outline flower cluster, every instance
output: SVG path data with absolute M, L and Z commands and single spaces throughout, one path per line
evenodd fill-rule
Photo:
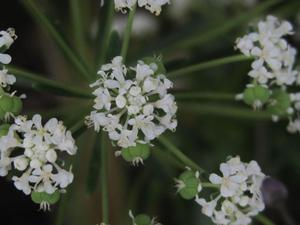
M 260 21 L 256 31 L 237 39 L 236 46 L 244 55 L 255 58 L 251 66 L 252 70 L 247 74 L 252 78 L 252 82 L 248 84 L 246 89 L 243 94 L 238 96 L 238 98 L 243 99 L 247 104 L 251 105 L 255 108 L 265 108 L 271 114 L 274 121 L 276 121 L 281 117 L 287 117 L 291 120 L 287 129 L 291 132 L 300 131 L 299 120 L 297 111 L 299 111 L 299 93 L 291 93 L 287 90 L 298 85 L 300 80 L 299 71 L 295 69 L 296 49 L 291 46 L 284 38 L 287 35 L 293 34 L 293 27 L 288 21 L 279 21 L 279 19 L 273 16 L 268 16 L 265 21 Z
M 166 4 L 170 4 L 170 0 L 114 0 L 116 10 L 120 11 L 125 12 L 129 9 L 130 11 L 136 4 L 140 7 L 144 7 L 152 13 L 153 13 L 158 16 L 161 12 L 162 10 L 162 6 Z
M 93 93 L 96 97 L 94 101 L 94 109 L 87 118 L 86 123 L 90 126 L 94 126 L 95 131 L 99 132 L 100 128 L 109 133 L 109 138 L 120 147 L 125 148 L 136 146 L 137 143 L 148 143 L 160 135 L 167 129 L 174 130 L 177 125 L 176 115 L 177 107 L 174 97 L 166 91 L 172 87 L 172 82 L 165 77 L 162 70 L 162 65 L 158 59 L 152 59 L 148 58 L 143 61 L 139 61 L 135 67 L 126 67 L 122 61 L 122 57 L 119 56 L 114 58 L 110 64 L 103 65 L 98 72 L 99 78 L 96 82 L 90 85 L 92 88 L 96 88 Z
M 251 217 L 255 216 L 264 209 L 265 206 L 263 201 L 261 189 L 262 184 L 266 176 L 262 173 L 260 168 L 256 161 L 252 161 L 249 163 L 243 163 L 238 156 L 237 156 L 220 165 L 220 171 L 222 172 L 222 176 L 215 174 L 211 174 L 209 177 L 209 183 L 204 183 L 200 181 L 198 172 L 195 172 L 190 169 L 181 174 L 179 178 L 176 180 L 178 191 L 183 198 L 188 200 L 193 199 L 202 207 L 202 213 L 211 218 L 215 224 L 224 225 L 246 225 L 251 223 Z M 204 188 L 212 188 L 211 201 L 198 197 Z
M 7 134 L 2 136 L 0 139 L 0 176 L 6 176 L 10 170 L 14 169 L 20 173 L 20 176 L 13 176 L 12 179 L 17 189 L 22 191 L 27 195 L 36 192 L 49 194 L 53 194 L 57 191 L 62 190 L 68 186 L 73 180 L 73 175 L 70 167 L 70 171 L 61 168 L 60 164 L 64 163 L 58 159 L 58 154 L 65 152 L 70 155 L 74 155 L 78 151 L 70 131 L 67 131 L 62 122 L 54 118 L 49 120 L 43 127 L 42 123 L 42 119 L 40 115 L 34 115 L 32 120 L 28 120 L 23 116 L 16 117 L 13 125 L 7 127 Z
M 23 95 L 19 97 L 15 96 L 15 92 L 10 93 L 10 86 L 14 84 L 16 80 L 15 76 L 8 73 L 8 71 L 5 67 L 5 65 L 9 64 L 12 60 L 11 56 L 3 52 L 9 49 L 12 44 L 17 37 L 15 33 L 14 29 L 10 28 L 6 31 L 0 31 L 0 64 L 1 68 L 0 73 L 0 120 L 4 121 L 8 121 L 10 118 L 15 116 L 19 114 L 22 108 L 22 103 L 20 98 L 26 97 Z
M 246 225 L 251 223 L 251 218 L 264 209 L 264 204 L 261 192 L 261 186 L 265 176 L 262 172 L 256 161 L 252 161 L 249 163 L 242 163 L 239 157 L 235 157 L 228 160 L 227 162 L 220 165 L 220 171 L 222 172 L 222 176 L 215 174 L 211 174 L 209 178 L 210 182 L 218 187 L 219 187 L 219 194 L 213 200 L 207 201 L 203 198 L 196 197 L 196 203 L 202 206 L 202 212 L 211 218 L 213 222 L 217 224 Z

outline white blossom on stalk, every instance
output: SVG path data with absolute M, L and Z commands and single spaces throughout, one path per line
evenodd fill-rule
M 140 7 L 144 7 L 149 11 L 152 13 L 153 13 L 158 16 L 161 12 L 162 10 L 162 6 L 167 5 L 165 4 L 170 4 L 170 0 L 114 0 L 116 10 L 121 11 L 125 13 L 129 9 L 131 11 L 135 4 L 136 4 Z
M 14 29 L 10 28 L 6 31 L 0 31 L 0 63 L 3 64 L 8 64 L 11 62 L 11 58 L 10 55 L 2 53 L 4 51 L 8 49 L 13 43 L 17 36 L 16 37 Z
M 266 176 L 262 172 L 256 161 L 252 161 L 249 163 L 242 163 L 239 157 L 235 157 L 228 160 L 227 162 L 220 165 L 221 176 L 212 173 L 209 177 L 209 181 L 217 187 L 219 187 L 219 195 L 209 201 L 206 200 L 197 196 L 195 200 L 202 208 L 202 213 L 211 218 L 214 223 L 221 225 L 246 225 L 251 223 L 251 217 L 255 216 L 265 208 L 262 197 L 261 188 L 262 183 Z
M 244 55 L 255 58 L 252 64 L 252 70 L 247 74 L 255 80 L 253 81 L 262 84 L 266 84 L 269 86 L 276 84 L 279 86 L 288 86 L 294 84 L 297 78 L 298 72 L 294 70 L 294 64 L 297 51 L 291 46 L 287 42 L 284 38 L 287 35 L 293 34 L 293 27 L 288 21 L 281 21 L 277 18 L 273 16 L 268 16 L 265 21 L 260 21 L 254 31 L 236 40 L 236 48 L 240 50 Z
M 28 120 L 23 116 L 19 116 L 15 118 L 15 122 L 10 127 L 7 135 L 0 138 L 0 151 L 1 155 L 0 162 L 0 175 L 5 176 L 14 168 L 21 176 L 14 175 L 12 179 L 17 189 L 22 191 L 27 195 L 31 194 L 31 192 L 44 192 L 48 194 L 53 194 L 55 191 L 65 189 L 73 180 L 73 176 L 71 169 L 68 171 L 62 168 L 59 164 L 63 164 L 61 159 L 59 159 L 61 153 L 65 152 L 70 155 L 76 154 L 77 148 L 69 130 L 67 131 L 62 122 L 54 118 L 50 119 L 45 125 L 42 125 L 42 119 L 40 115 L 34 115 L 32 120 Z
M 123 148 L 134 146 L 138 143 L 148 143 L 163 133 L 166 129 L 175 130 L 177 123 L 176 117 L 177 106 L 173 95 L 170 94 L 166 91 L 172 87 L 172 82 L 165 77 L 158 69 L 158 65 L 154 63 L 147 64 L 143 61 L 139 61 L 135 67 L 127 68 L 122 61 L 122 57 L 118 56 L 113 59 L 111 63 L 102 66 L 98 73 L 99 79 L 89 86 L 95 89 L 93 93 L 96 97 L 94 101 L 94 109 L 87 118 L 87 124 L 94 127 L 97 132 L 102 129 L 108 133 L 111 140 L 119 146 Z

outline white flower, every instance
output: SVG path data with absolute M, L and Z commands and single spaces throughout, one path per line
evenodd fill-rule
M 75 154 L 77 150 L 74 139 L 73 139 L 69 130 L 68 132 L 61 122 L 54 118 L 49 120 L 45 125 L 42 125 L 42 119 L 40 115 L 34 115 L 32 120 L 27 120 L 26 117 L 19 116 L 15 118 L 15 123 L 11 126 L 7 135 L 0 138 L 0 151 L 1 155 L 0 162 L 0 175 L 3 176 L 7 175 L 8 171 L 14 168 L 24 173 L 19 177 L 13 177 L 13 180 L 17 189 L 21 190 L 26 194 L 30 194 L 32 191 L 45 192 L 52 195 L 56 190 L 66 188 L 73 180 L 73 174 L 61 168 L 58 164 L 58 157 L 62 152 L 66 152 L 71 155 Z M 20 149 L 24 150 L 20 153 Z M 15 151 L 17 147 L 19 150 Z
M 162 8 L 163 5 L 171 3 L 170 2 L 170 0 L 114 0 L 116 10 L 124 12 L 126 12 L 128 8 L 131 11 L 135 4 L 138 4 L 139 7 L 144 7 L 152 13 L 153 13 L 158 16 L 161 12 Z
M 275 16 L 268 16 L 266 20 L 258 23 L 256 31 L 237 39 L 236 44 L 236 48 L 240 50 L 244 55 L 253 57 L 254 61 L 252 64 L 252 69 L 248 75 L 253 78 L 255 83 L 256 82 L 270 86 L 275 83 L 279 86 L 293 85 L 297 80 L 298 72 L 293 69 L 296 55 L 296 49 L 290 46 L 284 38 L 284 36 L 293 34 L 293 27 L 288 21 L 279 21 Z
M 16 81 L 16 79 L 14 75 L 11 75 L 6 72 L 9 72 L 5 69 L 1 69 L 3 70 L 0 70 L 0 85 L 4 88 L 15 83 Z
M 247 225 L 251 223 L 251 217 L 255 216 L 264 209 L 264 203 L 262 198 L 261 187 L 263 181 L 265 177 L 256 161 L 252 161 L 249 163 L 242 163 L 239 157 L 235 157 L 228 160 L 227 162 L 220 165 L 220 169 L 223 175 L 222 177 L 212 173 L 209 177 L 210 182 L 220 189 L 220 194 L 208 202 L 202 198 L 196 197 L 195 201 L 202 207 L 202 213 L 211 218 L 214 223 L 221 225 Z
M 11 28 L 10 28 L 6 31 L 0 31 L 0 48 L 2 51 L 0 52 L 7 50 L 12 44 L 16 38 L 16 36 L 14 30 Z M 0 53 L 0 63 L 5 64 L 9 64 L 11 62 L 11 58 L 10 55 L 2 53 Z
M 136 145 L 136 143 L 148 143 L 168 129 L 175 130 L 178 121 L 175 118 L 177 106 L 173 95 L 167 93 L 168 89 L 172 87 L 172 83 L 163 75 L 159 73 L 157 64 L 153 63 L 149 65 L 140 60 L 135 67 L 127 68 L 122 62 L 122 57 L 119 56 L 114 58 L 110 64 L 103 65 L 98 72 L 99 79 L 89 86 L 97 89 L 92 93 L 96 96 L 95 100 L 94 109 L 87 118 L 87 124 L 94 127 L 97 132 L 101 129 L 108 132 L 110 139 L 116 143 L 120 147 L 125 148 Z

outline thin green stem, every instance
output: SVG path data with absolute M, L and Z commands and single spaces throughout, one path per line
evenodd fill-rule
M 220 188 L 220 185 L 210 183 L 206 182 L 202 182 L 204 183 L 201 183 L 201 185 L 203 188 L 207 188 L 218 189 Z
M 60 83 L 56 81 L 45 78 L 44 79 L 44 75 L 37 74 L 21 69 L 11 66 L 7 67 L 10 73 L 14 74 L 14 75 L 30 82 L 31 85 L 38 90 L 43 89 L 43 91 L 46 91 L 51 93 L 60 95 L 65 96 L 81 98 L 93 98 L 92 94 L 87 91 L 81 90 L 81 88 L 68 85 Z
M 203 115 L 216 116 L 232 118 L 236 119 L 261 120 L 270 120 L 271 118 L 271 114 L 267 112 L 262 112 L 254 111 L 250 109 L 240 107 L 224 105 L 219 105 L 208 103 L 210 104 L 202 103 L 181 103 L 180 105 L 180 109 L 187 112 L 199 115 L 199 114 Z
M 106 224 L 109 224 L 109 201 L 108 182 L 108 149 L 106 143 L 106 138 L 103 132 L 101 134 L 101 183 L 102 211 L 102 222 Z
M 80 59 L 72 50 L 61 35 L 52 24 L 50 21 L 37 5 L 34 0 L 21 0 L 22 3 L 25 7 L 32 15 L 37 22 L 41 24 L 41 25 L 49 34 L 57 44 L 62 51 L 70 62 L 78 71 L 80 75 L 84 78 L 88 80 L 91 80 L 91 74 L 88 69 Z
M 188 48 L 195 46 L 199 46 L 210 41 L 214 40 L 216 38 L 221 37 L 225 34 L 237 27 L 242 25 L 250 21 L 258 15 L 262 13 L 279 2 L 279 0 L 270 0 L 262 3 L 253 9 L 247 12 L 243 12 L 235 18 L 230 19 L 221 25 L 220 26 L 220 22 L 210 29 L 205 32 L 201 31 L 194 33 L 190 36 L 184 39 L 179 39 L 176 41 L 165 46 L 166 47 L 160 51 L 169 52 L 175 49 Z
M 252 57 L 248 57 L 244 55 L 234 55 L 232 56 L 225 57 L 223 58 L 215 59 L 210 61 L 204 62 L 194 65 L 190 66 L 180 69 L 172 71 L 167 74 L 168 77 L 173 78 L 183 76 L 194 73 L 194 72 L 198 72 L 205 69 L 213 68 L 217 66 L 225 65 L 227 64 L 253 60 L 253 58 Z
M 80 0 L 69 0 L 71 16 L 72 29 L 74 37 L 74 41 L 78 51 L 80 54 L 84 54 L 85 53 L 85 49 L 84 30 L 82 13 L 81 4 L 82 1 Z
M 99 56 L 98 54 L 96 65 L 97 67 L 105 63 L 109 46 L 110 39 L 112 28 L 113 21 L 115 8 L 114 7 L 114 1 L 110 0 L 112 1 L 106 1 L 108 5 L 108 8 L 106 12 L 107 14 L 105 21 L 106 21 L 102 40 L 101 47 L 99 51 Z
M 127 55 L 130 39 L 133 24 L 136 11 L 137 4 L 136 6 L 136 3 L 130 11 L 126 27 L 124 34 L 124 38 L 123 40 L 121 52 L 121 56 L 123 57 L 123 61 L 125 64 L 127 56 Z
M 168 150 L 173 154 L 181 161 L 187 166 L 191 167 L 191 168 L 200 172 L 201 173 L 205 172 L 205 170 L 200 167 L 193 161 L 189 158 L 178 148 L 170 141 L 166 138 L 162 136 L 161 135 L 158 139 L 166 148 Z
M 207 100 L 211 100 L 228 101 L 234 101 L 235 99 L 235 95 L 233 94 L 224 93 L 220 93 L 200 92 L 184 92 L 182 93 L 175 93 L 174 95 L 177 101 L 194 100 L 203 100 L 203 99 Z
M 275 223 L 274 223 L 268 218 L 262 214 L 260 214 L 256 216 L 255 219 L 261 223 L 261 224 L 266 225 L 275 225 Z

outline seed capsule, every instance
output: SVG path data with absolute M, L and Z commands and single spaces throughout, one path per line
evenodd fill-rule
M 199 177 L 199 173 L 190 170 L 186 170 L 188 171 L 183 172 L 176 181 L 176 187 L 178 188 L 178 192 L 181 196 L 183 198 L 187 200 L 190 200 L 196 197 L 196 196 L 201 190 L 202 189 L 201 184 Z
M 257 86 L 249 87 L 244 91 L 243 95 L 243 99 L 245 103 L 254 107 L 254 109 L 258 109 L 262 107 L 269 99 L 271 94 L 270 90 L 268 90 L 268 88 L 258 85 Z
M 285 90 L 278 89 L 274 91 L 273 92 L 271 96 L 271 103 L 268 107 L 267 110 L 273 115 L 279 116 L 283 116 L 287 114 L 288 112 L 288 110 L 291 106 L 291 100 L 289 94 L 284 91 Z
M 37 204 L 41 204 L 45 202 L 51 205 L 57 203 L 59 201 L 60 197 L 60 192 L 57 191 L 52 194 L 49 194 L 45 192 L 32 192 L 31 194 L 31 198 L 33 202 Z
M 147 159 L 150 155 L 150 150 L 149 145 L 145 144 L 137 144 L 136 146 L 127 148 L 122 150 L 121 153 L 122 156 L 124 160 L 126 160 L 127 162 L 131 162 L 134 164 L 132 165 L 137 165 L 140 163 L 144 164 L 143 163 L 143 161 Z

